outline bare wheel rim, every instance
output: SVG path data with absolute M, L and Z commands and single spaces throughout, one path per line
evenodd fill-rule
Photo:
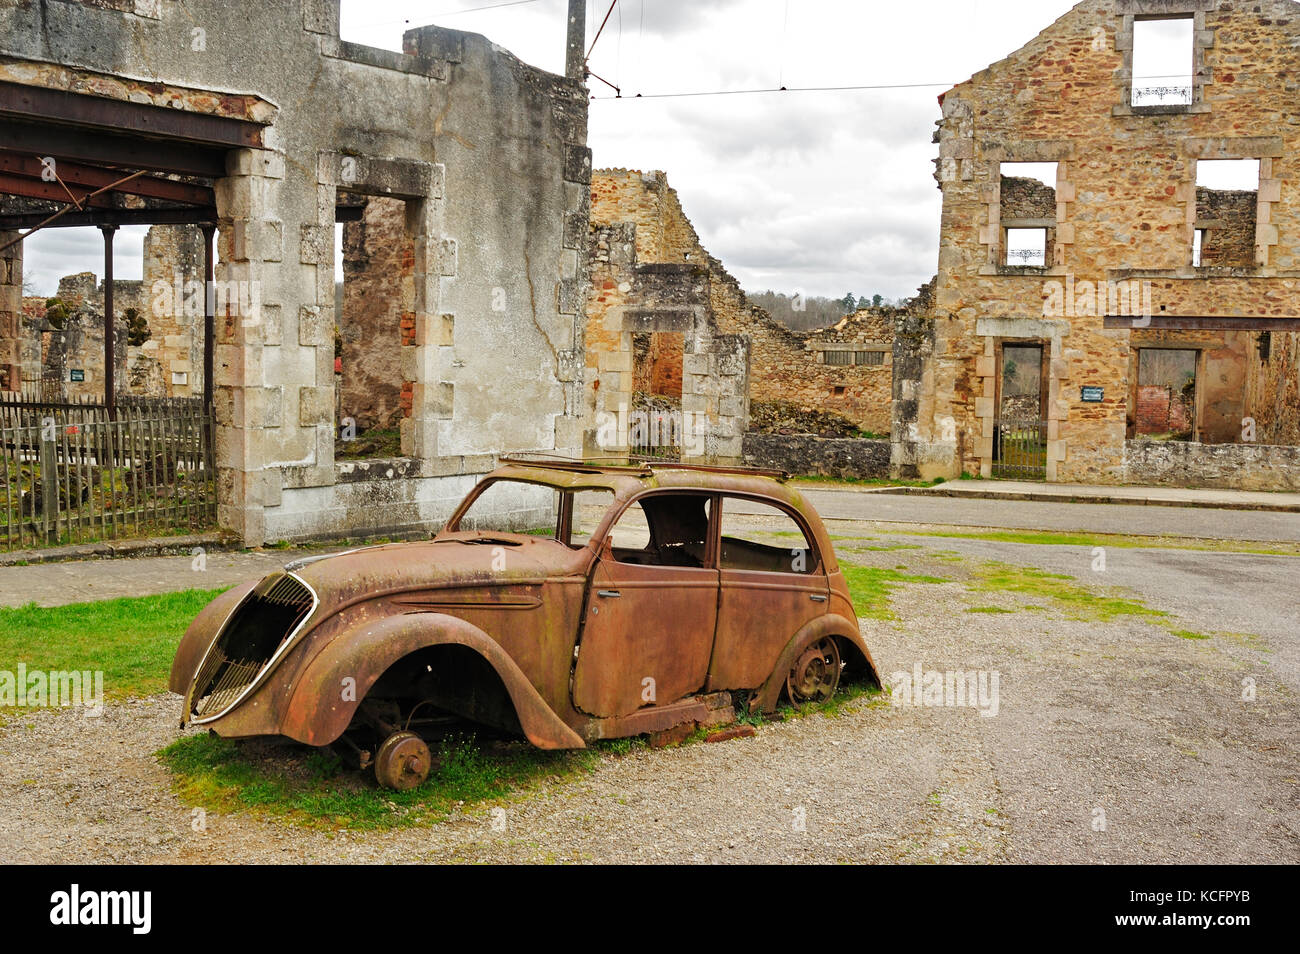
M 427 744 L 414 732 L 404 731 L 392 734 L 382 743 L 375 757 L 375 776 L 380 785 L 400 791 L 405 791 L 418 786 L 428 777 L 431 767 L 431 757 Z
M 812 643 L 800 653 L 786 680 L 787 695 L 793 703 L 824 702 L 832 696 L 838 686 L 841 668 L 841 660 L 836 640 L 828 636 Z

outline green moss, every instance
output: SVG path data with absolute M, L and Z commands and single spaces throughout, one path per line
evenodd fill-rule
M 1067 575 L 1050 573 L 1032 568 L 998 563 L 988 563 L 977 569 L 975 578 L 966 585 L 972 592 L 1008 592 L 1047 600 L 1052 608 L 1071 619 L 1099 622 L 1108 622 L 1121 617 L 1137 617 L 1155 620 L 1167 618 L 1169 614 L 1146 606 L 1141 602 L 1113 592 L 1098 591 L 1078 585 L 1074 578 Z
M 590 750 L 544 752 L 523 741 L 484 747 L 471 735 L 446 739 L 431 746 L 436 768 L 423 785 L 404 793 L 380 788 L 371 775 L 347 766 L 332 752 L 195 735 L 178 740 L 156 754 L 173 773 L 173 790 L 186 803 L 209 810 L 270 815 L 310 828 L 376 830 L 440 823 L 458 808 L 484 806 L 529 789 L 552 777 L 564 777 L 593 768 L 599 756 Z
M 941 584 L 949 581 L 939 577 L 916 574 L 905 574 L 896 569 L 881 568 L 843 563 L 841 567 L 847 581 L 855 612 L 859 618 L 870 618 L 882 620 L 892 620 L 897 618 L 889 604 L 893 590 L 905 583 Z

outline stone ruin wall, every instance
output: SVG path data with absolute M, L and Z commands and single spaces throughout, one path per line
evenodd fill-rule
M 749 303 L 738 283 L 703 246 L 676 193 L 662 172 L 642 173 L 631 169 L 597 170 L 592 181 L 592 225 L 634 224 L 637 261 L 700 263 L 709 271 L 709 306 L 721 333 L 749 336 L 749 401 L 787 405 L 802 411 L 830 411 L 845 417 L 861 430 L 888 433 L 890 426 L 892 356 L 881 366 L 829 366 L 821 362 L 822 344 L 871 344 L 873 350 L 891 351 L 893 336 L 889 309 L 860 313 L 842 333 L 832 329 L 795 333 L 770 317 L 766 311 Z M 655 381 L 671 389 L 671 374 L 658 365 L 674 363 L 676 354 L 670 335 L 660 337 L 648 350 L 658 357 L 654 368 L 641 379 Z M 600 353 L 618 345 L 597 319 L 588 334 L 589 363 L 594 369 Z M 618 283 L 606 275 L 594 289 L 592 306 L 600 316 L 619 298 Z M 722 398 L 724 407 L 738 411 L 738 402 Z M 597 240 L 597 254 L 608 254 Z

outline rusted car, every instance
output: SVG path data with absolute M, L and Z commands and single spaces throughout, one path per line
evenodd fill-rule
M 507 458 L 462 501 L 444 529 L 429 541 L 382 545 L 290 562 L 283 570 L 224 592 L 198 615 L 179 644 L 169 686 L 185 698 L 183 720 L 226 737 L 283 736 L 314 746 L 343 744 L 386 786 L 403 789 L 420 784 L 432 768 L 427 740 L 453 719 L 521 735 L 542 749 L 579 748 L 594 740 L 659 732 L 687 723 L 714 725 L 734 720 L 736 703 L 757 711 L 773 711 L 783 695 L 795 703 L 828 699 L 845 678 L 881 685 L 876 667 L 859 631 L 848 590 L 822 521 L 804 498 L 775 473 L 638 462 L 619 464 Z

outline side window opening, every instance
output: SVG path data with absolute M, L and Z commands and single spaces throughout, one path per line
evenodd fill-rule
M 815 574 L 820 570 L 820 561 L 804 530 L 791 514 L 770 504 L 739 498 L 727 497 L 722 508 L 720 565 L 723 569 L 749 570 L 786 573 Z
M 1000 164 L 1000 219 L 1003 230 L 1002 264 L 1006 266 L 1049 267 L 1054 264 L 1057 223 L 1056 186 L 1058 171 L 1056 162 L 1005 162 Z
M 642 498 L 631 505 L 621 516 L 612 530 L 614 556 L 619 562 L 632 564 L 700 568 L 705 566 L 711 503 L 709 496 L 699 494 L 661 494 Z
M 1196 204 L 1193 264 L 1197 267 L 1253 267 L 1256 263 L 1256 230 L 1261 162 L 1257 159 L 1197 160 Z

